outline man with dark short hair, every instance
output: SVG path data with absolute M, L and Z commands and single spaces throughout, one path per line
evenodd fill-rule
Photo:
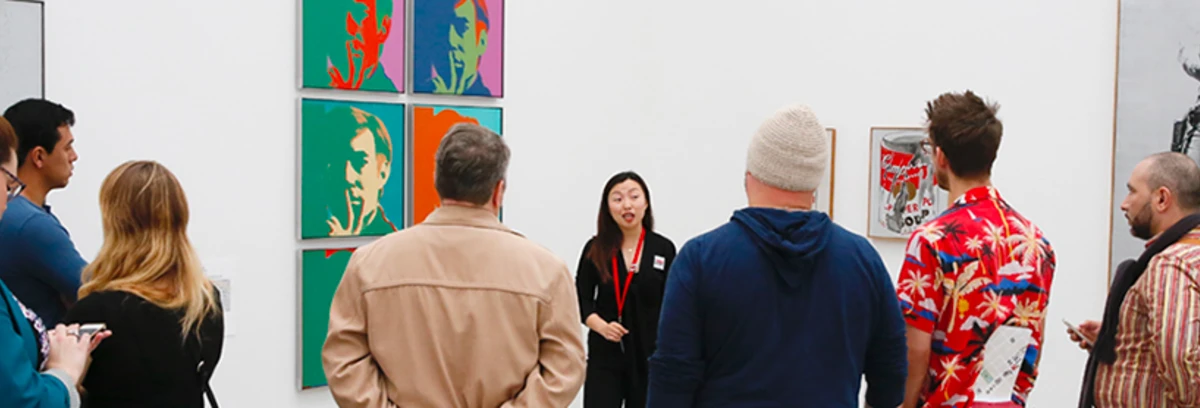
M 907 325 L 908 375 L 904 407 L 1024 407 L 1036 381 L 1044 337 L 1045 319 L 1056 262 L 1054 250 L 1039 228 L 1008 203 L 991 183 L 992 167 L 999 149 L 1004 127 L 996 115 L 999 106 L 987 102 L 971 91 L 943 94 L 926 104 L 929 138 L 922 149 L 933 158 L 933 170 L 938 186 L 948 191 L 952 203 L 948 209 L 919 227 L 909 239 L 897 291 Z
M 52 212 L 45 198 L 51 191 L 66 187 L 73 172 L 73 163 L 78 157 L 74 149 L 72 127 L 75 123 L 74 113 L 61 105 L 44 99 L 25 99 L 6 109 L 4 116 L 12 125 L 17 134 L 18 177 L 25 185 L 20 195 L 12 199 L 0 223 L 0 240 L 6 243 L 0 247 L 0 277 L 20 301 L 39 315 L 45 324 L 52 326 L 60 322 L 68 307 L 76 301 L 82 272 L 87 263 L 79 254 L 67 231 Z
M 1090 351 L 1079 407 L 1087 408 L 1132 407 L 1200 407 L 1200 260 L 1200 167 L 1190 158 L 1180 153 L 1167 152 L 1148 156 L 1135 167 L 1127 183 L 1128 193 L 1121 206 L 1133 236 L 1147 241 L 1143 254 L 1136 260 L 1127 260 L 1120 265 L 1111 286 L 1102 321 L 1089 321 L 1080 325 L 1080 334 L 1070 333 L 1071 338 Z
M 505 194 L 505 176 L 511 152 L 499 135 L 478 125 L 460 124 L 449 130 L 435 154 L 435 186 L 443 204 L 417 226 L 391 234 L 355 251 L 334 296 L 330 313 L 329 333 L 322 353 L 325 373 L 333 396 L 341 408 L 409 407 L 567 407 L 584 383 L 585 358 L 578 306 L 573 279 L 565 263 L 548 251 L 504 226 L 497 218 Z

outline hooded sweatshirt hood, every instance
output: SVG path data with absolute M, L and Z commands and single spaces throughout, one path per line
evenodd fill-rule
M 815 266 L 817 258 L 827 245 L 831 235 L 833 223 L 825 213 L 814 211 L 791 211 L 769 208 L 746 208 L 735 212 L 731 221 L 744 228 L 771 262 L 775 271 L 789 287 L 795 287 L 799 285 L 804 274 L 811 273 Z

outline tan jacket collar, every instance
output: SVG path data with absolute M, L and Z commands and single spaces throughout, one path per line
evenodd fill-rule
M 421 225 L 442 226 L 462 226 L 489 229 L 510 233 L 519 236 L 524 236 L 502 224 L 494 214 L 482 208 L 457 205 L 441 205 L 431 213 Z

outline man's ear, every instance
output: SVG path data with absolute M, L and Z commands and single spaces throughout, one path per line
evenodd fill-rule
M 492 199 L 492 203 L 494 207 L 498 210 L 501 206 L 503 201 L 503 197 L 506 191 L 507 186 L 506 182 L 503 178 L 502 180 L 498 181 L 495 187 Z
M 1165 212 L 1173 203 L 1174 198 L 1172 192 L 1165 186 L 1155 189 L 1155 193 L 1151 198 L 1153 207 L 1159 212 Z
M 46 159 L 47 153 L 45 149 L 41 146 L 37 146 L 30 150 L 27 156 L 27 163 L 31 163 L 35 168 L 40 169 L 44 167 Z
M 934 149 L 934 164 L 939 168 L 949 168 L 948 160 L 941 149 Z

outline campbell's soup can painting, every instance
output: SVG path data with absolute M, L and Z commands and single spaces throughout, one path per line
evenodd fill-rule
M 890 232 L 903 235 L 909 234 L 927 219 L 935 214 L 937 184 L 933 169 L 931 153 L 923 149 L 921 143 L 925 138 L 925 134 L 918 132 L 891 133 L 883 137 L 880 146 L 880 176 L 877 188 L 881 189 L 883 200 L 875 211 L 879 211 L 878 222 Z

